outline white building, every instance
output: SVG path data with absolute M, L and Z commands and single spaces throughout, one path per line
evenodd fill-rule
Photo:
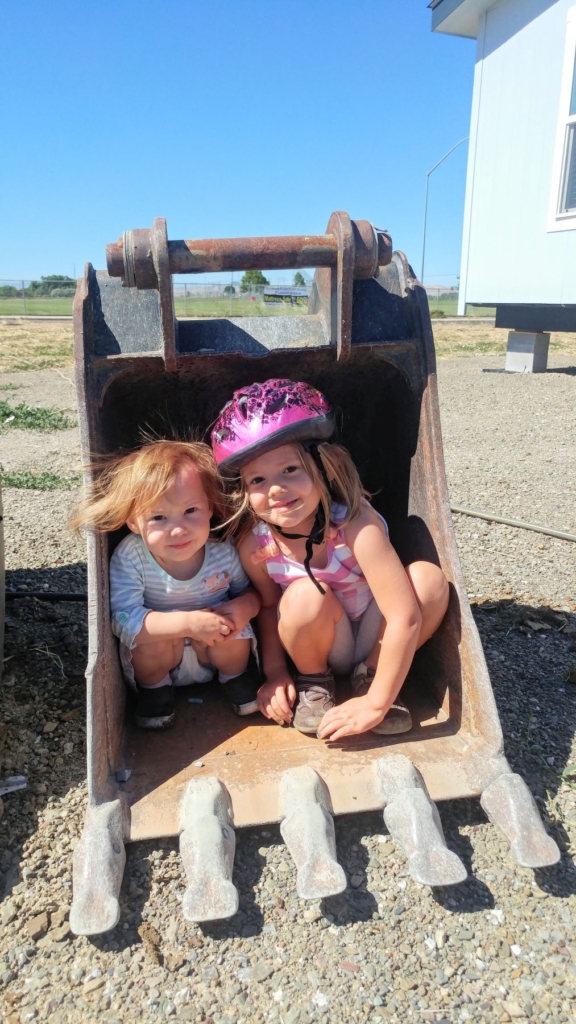
M 433 31 L 477 39 L 462 249 L 459 312 L 464 314 L 466 303 L 497 306 L 496 325 L 527 332 L 576 331 L 576 3 L 571 0 L 431 0 Z

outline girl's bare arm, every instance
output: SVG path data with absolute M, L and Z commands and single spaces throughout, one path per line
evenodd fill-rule
M 170 612 L 150 611 L 146 614 L 140 631 L 135 638 L 135 643 L 139 645 L 152 643 L 164 640 L 182 639 L 189 637 L 210 646 L 223 640 L 234 631 L 234 622 L 218 611 L 200 610 L 198 611 L 174 611 Z
M 366 696 L 354 698 L 327 712 L 321 724 L 319 735 L 336 739 L 366 731 L 381 721 L 396 697 L 407 675 L 417 646 L 421 623 L 420 610 L 405 570 L 389 540 L 381 520 L 370 507 L 366 506 L 359 518 L 346 529 L 346 539 L 357 560 L 386 623 L 374 679 Z
M 264 715 L 280 723 L 290 721 L 293 716 L 292 707 L 296 698 L 296 690 L 287 668 L 285 653 L 278 634 L 278 605 L 281 595 L 281 589 L 268 575 L 264 563 L 257 561 L 258 548 L 253 534 L 248 534 L 239 545 L 239 554 L 244 569 L 258 593 L 261 601 L 261 607 L 257 618 L 259 639 L 265 676 L 266 680 L 258 693 L 259 708 Z

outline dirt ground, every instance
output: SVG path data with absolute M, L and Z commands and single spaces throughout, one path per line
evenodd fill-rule
M 511 764 L 527 781 L 547 827 L 562 850 L 561 864 L 537 873 L 512 864 L 507 844 L 473 800 L 439 805 L 447 840 L 468 868 L 469 880 L 450 890 L 428 890 L 412 881 L 378 814 L 344 816 L 336 821 L 338 856 L 351 882 L 344 896 L 305 906 L 295 895 L 293 866 L 276 826 L 238 831 L 234 879 L 240 893 L 240 912 L 229 922 L 200 928 L 183 922 L 180 907 L 185 881 L 176 839 L 130 844 L 121 897 L 121 920 L 114 932 L 92 939 L 73 937 L 69 925 L 72 853 L 82 828 L 86 796 L 85 670 L 87 657 L 86 604 L 23 597 L 7 602 L 0 740 L 1 776 L 25 774 L 28 788 L 0 799 L 0 1013 L 7 1024 L 47 1019 L 50 1024 L 157 1022 L 168 1018 L 202 1024 L 289 1024 L 427 1021 L 448 1022 L 574 1021 L 576 1000 L 576 782 L 576 663 L 575 544 L 462 516 L 453 517 L 468 592 L 482 640 Z M 575 336 L 558 336 L 547 375 L 512 375 L 502 373 L 506 334 L 486 325 L 435 324 L 444 446 L 451 501 L 574 531 Z M 3 492 L 7 587 L 15 591 L 86 591 L 84 541 L 69 532 L 66 521 L 80 490 L 6 488 Z M 0 401 L 73 411 L 76 399 L 70 360 L 70 324 L 0 324 Z M 0 425 L 0 463 L 6 472 L 45 471 L 64 477 L 79 470 L 80 459 L 77 427 L 46 433 Z
M 0 372 L 15 372 L 26 369 L 42 369 L 72 365 L 72 323 L 68 321 L 31 321 L 15 317 L 0 321 Z M 441 358 L 459 355 L 498 354 L 505 353 L 508 330 L 495 329 L 492 322 L 485 324 L 445 323 L 440 320 L 433 320 L 433 326 L 437 356 Z M 576 352 L 576 334 L 552 334 L 550 345 L 552 352 L 564 352 L 573 356 Z

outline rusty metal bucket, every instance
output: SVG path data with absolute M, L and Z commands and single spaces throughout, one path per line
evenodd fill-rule
M 402 253 L 392 251 L 391 237 L 369 224 L 335 212 L 324 235 L 283 238 L 167 241 L 165 220 L 156 220 L 151 230 L 130 231 L 108 249 L 108 273 L 88 267 L 77 289 L 74 311 L 76 371 L 83 455 L 138 444 L 141 427 L 205 430 L 234 389 L 257 380 L 283 376 L 310 381 L 342 409 L 342 437 L 405 559 L 437 558 L 451 586 L 449 610 L 439 631 L 418 653 L 403 691 L 415 725 L 410 733 L 388 739 L 369 733 L 332 746 L 256 717 L 239 719 L 220 703 L 213 687 L 194 687 L 204 703 L 192 704 L 182 695 L 172 731 L 157 735 L 138 731 L 125 713 L 126 694 L 109 617 L 108 560 L 119 536 L 89 536 L 88 805 L 85 828 L 74 857 L 74 897 L 70 926 L 77 934 L 95 934 L 113 928 L 119 919 L 119 895 L 127 841 L 178 834 L 188 881 L 182 912 L 191 921 L 232 916 L 238 905 L 232 879 L 235 827 L 282 821 L 282 833 L 297 865 L 297 890 L 303 898 L 318 898 L 342 891 L 346 879 L 335 858 L 333 815 L 381 808 L 392 836 L 405 851 L 413 878 L 430 885 L 455 884 L 467 875 L 461 863 L 446 847 L 434 801 L 479 796 L 489 818 L 505 832 L 517 862 L 534 868 L 557 862 L 560 851 L 544 829 L 524 780 L 512 773 L 503 753 L 502 733 L 482 649 L 464 587 L 449 510 L 437 398 L 434 347 L 426 296 Z M 175 320 L 171 274 L 197 271 L 293 268 L 317 267 L 307 315 Z

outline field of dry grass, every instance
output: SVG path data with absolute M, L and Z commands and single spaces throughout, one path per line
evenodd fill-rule
M 72 361 L 72 324 L 68 321 L 32 321 L 16 318 L 10 321 L 0 321 L 0 372 L 14 372 L 29 369 L 45 369 L 70 365 Z M 446 358 L 484 354 L 505 354 L 508 331 L 494 328 L 492 324 L 461 323 L 432 321 L 438 358 Z M 553 334 L 551 338 L 551 350 L 576 357 L 576 334 Z

